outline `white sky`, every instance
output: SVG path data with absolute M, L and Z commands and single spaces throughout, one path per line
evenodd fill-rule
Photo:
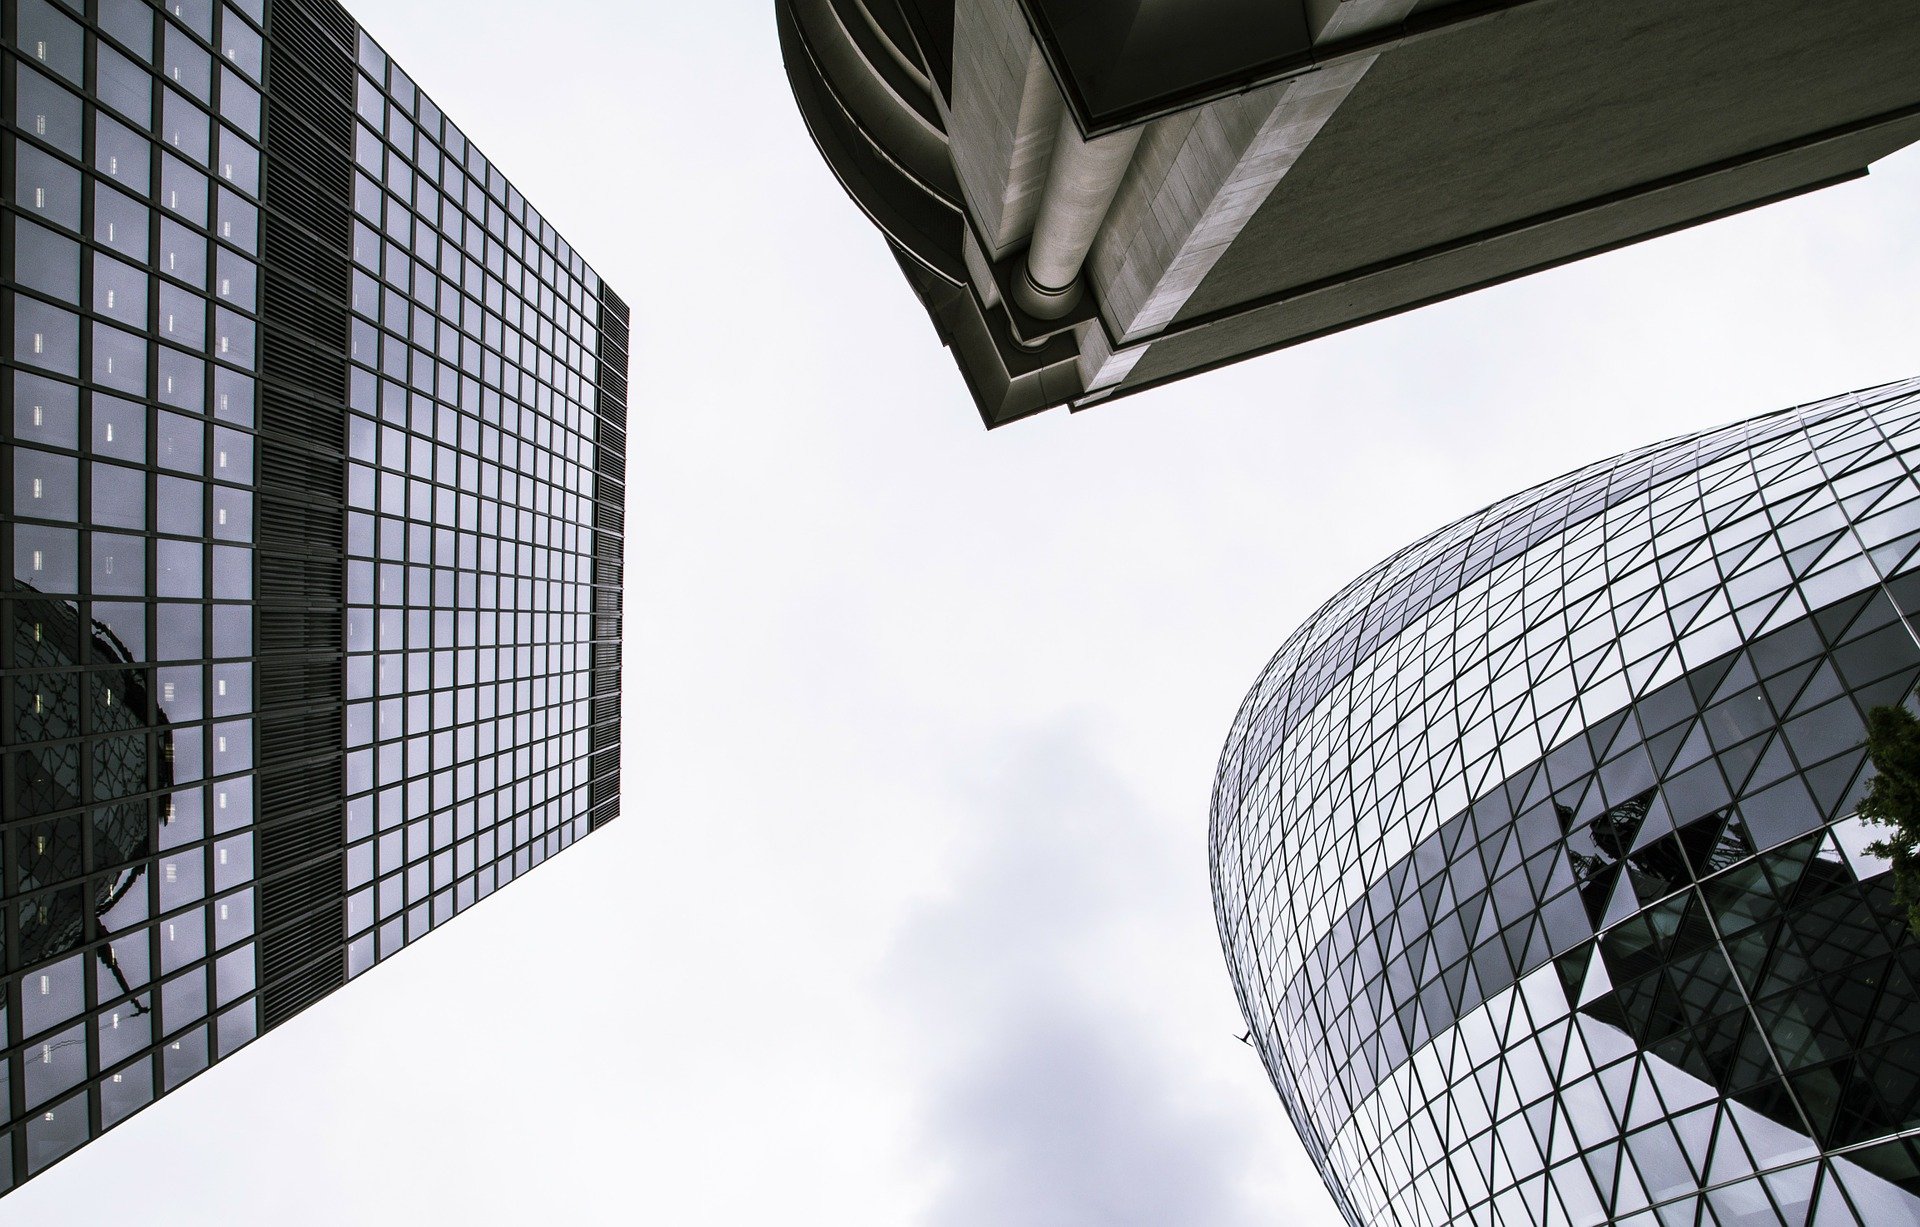
M 1920 157 L 1891 158 L 1868 180 L 1370 326 L 1075 416 L 1060 411 L 987 435 L 892 259 L 817 157 L 788 96 L 767 1 L 685 4 L 653 0 L 359 0 L 356 15 L 635 307 L 623 819 L 7 1197 L 0 1218 L 47 1227 L 138 1218 L 145 1224 L 556 1223 L 1013 1225 L 1338 1223 L 1242 1031 L 1213 930 L 1205 862 L 1206 807 L 1217 750 L 1243 692 L 1295 624 L 1346 581 L 1404 542 L 1513 490 L 1628 446 L 1920 371 Z

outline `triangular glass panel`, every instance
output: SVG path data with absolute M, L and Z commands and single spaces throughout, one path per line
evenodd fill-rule
M 1623 1153 L 1620 1160 L 1614 1204 L 1614 1215 L 1622 1218 L 1646 1207 L 1649 1199 L 1630 1154 Z
M 1690 731 L 1688 724 L 1682 724 L 1666 731 L 1646 741 L 1643 748 L 1648 755 L 1657 776 L 1664 776 Z
M 1677 1115 L 1671 1123 L 1679 1139 L 1682 1151 L 1697 1177 L 1704 1178 L 1707 1161 L 1710 1154 L 1713 1131 L 1719 1112 L 1717 1105 L 1709 1105 Z
M 1763 634 L 1797 622 L 1805 618 L 1807 611 L 1804 599 L 1797 589 L 1789 591 L 1762 624 L 1759 629 Z
M 1833 1165 L 1850 1195 L 1860 1222 L 1874 1224 L 1920 1221 L 1920 1166 L 1909 1147 L 1898 1140 L 1849 1152 Z M 1823 1202 L 1832 1194 L 1823 1192 Z
M 1854 692 L 1854 699 L 1865 711 L 1881 705 L 1896 705 L 1907 701 L 1916 678 L 1920 676 L 1920 671 L 1905 670 L 1881 680 L 1858 688 Z
M 1665 1116 L 1665 1108 L 1661 1103 L 1650 1078 L 1645 1074 L 1644 1067 L 1638 1079 L 1625 1122 L 1625 1128 L 1631 1132 L 1663 1120 Z
M 1811 573 L 1819 564 L 1820 560 L 1847 534 L 1844 529 L 1820 535 L 1787 552 L 1786 561 L 1789 569 L 1794 576 L 1801 577 Z
M 1759 791 L 1777 782 L 1795 771 L 1795 764 L 1788 751 L 1786 738 L 1777 736 L 1767 743 L 1765 752 L 1744 782 L 1735 785 L 1736 796 Z M 1735 778 L 1729 770 L 1729 781 L 1733 782 Z
M 1604 1201 L 1611 1204 L 1621 1151 L 1620 1143 L 1615 1142 L 1598 1147 L 1582 1156 L 1596 1188 Z
M 1867 592 L 1839 600 L 1815 612 L 1813 618 L 1825 641 L 1830 644 L 1837 642 L 1844 631 L 1867 605 L 1875 594 Z
M 1621 870 L 1619 864 L 1607 864 L 1593 871 L 1588 879 L 1580 888 L 1581 897 L 1586 907 L 1590 924 L 1597 929 L 1602 927 L 1608 913 L 1607 906 L 1613 897 Z
M 1622 876 L 1616 884 L 1606 910 L 1598 926 L 1603 929 L 1608 928 L 1625 920 L 1634 914 L 1639 906 L 1626 878 Z
M 1789 667 L 1765 680 L 1763 686 L 1775 710 L 1785 712 L 1792 708 L 1793 702 L 1812 675 L 1819 662 L 1815 660 L 1810 660 Z
M 1805 773 L 1805 780 L 1814 797 L 1817 811 L 1830 822 L 1843 812 L 1843 804 L 1848 798 L 1850 786 L 1864 764 L 1867 752 L 1863 749 L 1852 753 L 1842 755 Z
M 1869 551 L 1869 558 L 1877 571 L 1884 573 L 1900 566 L 1913 551 L 1916 544 L 1920 544 L 1920 533 L 1909 533 L 1877 546 Z
M 1711 706 L 1757 685 L 1759 678 L 1747 654 L 1740 653 L 1724 661 L 1724 669 L 1718 663 L 1707 666 L 1703 673 L 1719 671 L 1721 675 L 1710 696 L 1702 701 L 1701 707 Z M 1696 695 L 1700 694 L 1700 688 L 1695 686 Z
M 1590 959 L 1578 993 L 1577 1004 L 1583 1008 L 1590 1005 L 1604 996 L 1612 992 L 1613 986 L 1604 959 Z
M 1806 1163 L 1786 1170 L 1767 1174 L 1764 1178 L 1778 1208 L 1788 1222 L 1804 1223 L 1813 1198 L 1814 1185 L 1819 1169 L 1818 1163 Z
M 1753 1161 L 1730 1120 L 1723 1118 L 1715 1140 L 1714 1149 L 1710 1163 L 1708 1179 L 1710 1183 L 1719 1184 L 1750 1175 L 1754 1169 Z

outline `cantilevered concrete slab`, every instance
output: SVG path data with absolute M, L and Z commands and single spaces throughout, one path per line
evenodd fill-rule
M 991 427 L 1057 405 L 1083 406 L 1854 176 L 1920 134 L 1920 3 L 1906 0 L 1233 0 L 776 0 L 790 75 L 810 129 L 849 192 L 886 234 Z

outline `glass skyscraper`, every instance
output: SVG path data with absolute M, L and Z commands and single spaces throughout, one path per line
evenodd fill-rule
M 10 0 L 6 34 L 4 392 L 6 523 L 0 537 L 0 874 L 5 996 L 0 1002 L 0 1192 L 29 1177 L 617 814 L 619 673 L 628 309 L 568 244 L 333 0 Z
M 1909 703 L 1920 672 L 1920 380 L 1836 398 L 1624 454 L 1518 494 L 1400 551 L 1337 594 L 1288 640 L 1245 700 L 1229 735 L 1214 791 L 1211 851 L 1218 925 L 1253 1041 L 1340 1209 L 1351 1224 L 1884 1224 L 1920 1222 L 1920 948 L 1855 808 L 1869 777 L 1863 715 L 1876 706 Z

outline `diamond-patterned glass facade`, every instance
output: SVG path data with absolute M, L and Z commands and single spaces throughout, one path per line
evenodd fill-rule
M 1343 1214 L 1353 1224 L 1769 1224 L 1920 1222 L 1920 950 L 1854 808 L 1865 786 L 1864 712 L 1908 699 L 1920 671 L 1920 451 L 1920 380 L 1836 398 L 1625 454 L 1518 494 L 1406 548 L 1342 591 L 1291 637 L 1247 696 L 1230 733 L 1215 786 L 1211 843 L 1217 922 L 1254 1043 Z

